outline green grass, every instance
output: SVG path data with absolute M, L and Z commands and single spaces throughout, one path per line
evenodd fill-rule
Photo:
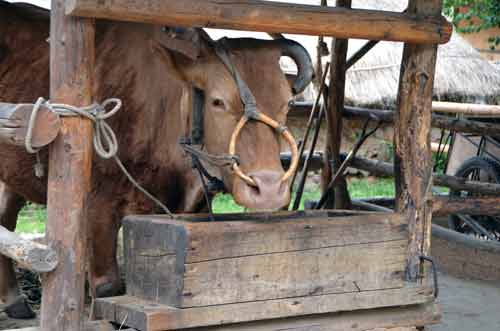
M 386 178 L 351 178 L 348 183 L 349 190 L 352 198 L 357 198 L 383 196 L 394 196 L 394 184 L 392 179 Z M 25 233 L 43 233 L 45 229 L 46 211 L 44 206 L 29 204 L 20 213 L 16 232 Z M 232 196 L 221 194 L 214 199 L 213 207 L 214 213 L 233 213 L 246 211 L 245 209 L 234 202 Z M 304 208 L 303 202 L 306 200 L 319 200 L 321 194 L 319 189 L 309 190 L 304 192 L 301 204 L 300 209 Z
M 395 191 L 393 179 L 387 178 L 379 178 L 375 179 L 369 178 L 351 178 L 348 183 L 348 187 L 352 198 L 361 198 L 386 196 L 395 196 Z M 214 200 L 213 209 L 215 213 L 228 213 L 241 212 L 245 210 L 244 208 L 236 204 L 230 195 L 218 195 Z M 304 193 L 299 210 L 303 210 L 305 200 L 319 200 L 321 193 L 319 189 L 304 191 Z
M 16 228 L 16 232 L 23 233 L 43 233 L 45 230 L 45 223 L 47 216 L 45 207 L 40 205 L 28 204 L 19 214 Z

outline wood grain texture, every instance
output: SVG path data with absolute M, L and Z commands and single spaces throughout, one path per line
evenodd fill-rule
M 340 153 L 342 142 L 343 116 L 343 111 L 345 95 L 345 83 L 347 66 L 346 61 L 347 61 L 348 39 L 333 38 L 331 48 L 332 50 L 331 57 L 329 95 L 328 105 L 326 113 L 327 133 L 327 141 L 325 155 L 327 162 L 323 163 L 323 168 L 321 174 L 321 183 L 322 193 L 324 194 L 328 187 L 334 175 L 341 166 Z M 344 177 L 340 177 L 330 196 L 326 201 L 325 208 L 330 209 L 351 209 L 350 197 L 347 188 L 347 183 Z M 351 0 L 336 0 L 336 7 L 351 8 Z
M 92 146 L 92 126 L 90 120 L 76 118 L 62 118 L 60 133 L 49 149 L 48 207 L 48 219 L 46 227 L 46 239 L 50 246 L 58 252 L 59 264 L 55 271 L 47 274 L 43 279 L 43 293 L 40 319 L 42 331 L 77 331 L 83 328 L 85 271 L 87 247 L 87 194 L 90 189 Z M 64 0 L 53 0 L 51 14 L 51 89 L 50 94 L 53 102 L 82 106 L 92 104 L 92 78 L 94 70 L 94 24 L 92 20 L 64 16 Z
M 394 289 L 314 296 L 243 303 L 192 308 L 180 309 L 152 303 L 128 296 L 97 299 L 96 304 L 96 317 L 121 323 L 125 320 L 125 325 L 141 330 L 153 331 L 170 330 L 211 326 L 219 326 L 228 324 L 248 322 L 307 315 L 400 306 L 408 306 L 433 302 L 432 290 L 428 288 L 409 285 L 399 289 Z
M 37 272 L 49 272 L 55 269 L 58 263 L 57 255 L 55 251 L 45 245 L 32 241 L 24 239 L 17 234 L 8 230 L 4 227 L 0 225 L 0 253 L 16 261 L 19 266 Z
M 82 331 L 115 331 L 115 329 L 112 325 L 112 324 L 106 321 L 93 321 L 91 322 L 86 322 L 81 330 Z M 7 331 L 41 331 L 42 329 L 38 327 L 30 327 L 28 328 L 18 329 L 4 330 Z
M 433 114 L 431 118 L 431 123 L 432 127 L 464 133 L 483 135 L 500 135 L 500 125 L 493 123 L 488 123 L 483 121 L 471 120 L 441 115 Z M 371 115 L 375 115 L 380 120 L 386 123 L 393 123 L 394 119 L 394 112 L 389 110 L 366 109 L 366 108 L 353 107 L 345 106 L 343 113 L 344 117 L 357 120 L 362 119 L 367 119 Z
M 318 218 L 275 221 L 231 222 L 195 222 L 171 220 L 165 217 L 140 216 L 127 218 L 124 222 L 124 234 L 127 282 L 127 294 L 175 307 L 192 307 L 335 293 L 362 291 L 402 287 L 407 238 L 406 225 L 398 214 L 382 214 L 347 217 Z
M 0 103 L 0 141 L 19 146 L 24 146 L 29 122 L 34 104 L 18 104 Z M 49 144 L 55 139 L 59 132 L 60 128 L 60 123 L 59 116 L 52 112 L 47 108 L 42 106 L 38 112 L 33 130 L 31 145 L 35 148 L 43 147 Z
M 438 323 L 441 317 L 441 313 L 437 304 L 432 304 L 419 305 L 404 307 L 375 309 L 363 311 L 339 313 L 306 316 L 283 319 L 218 326 L 213 327 L 192 329 L 192 331 L 286 331 L 364 331 L 370 329 L 376 329 L 379 331 L 385 331 L 387 327 L 391 331 L 410 331 L 407 327 L 418 325 L 419 326 L 434 324 Z
M 500 194 L 500 184 L 475 181 L 471 181 L 464 178 L 443 174 L 433 173 L 433 184 L 437 186 L 442 186 L 457 190 L 488 195 L 496 195 Z M 473 201 L 481 201 L 481 199 L 472 198 L 446 197 L 434 196 L 433 210 L 441 215 L 452 210 L 463 210 L 472 209 L 477 203 Z M 375 176 L 389 177 L 394 176 L 394 165 L 390 163 L 377 160 L 358 157 L 354 157 L 350 167 L 356 169 L 366 171 Z M 445 201 L 450 201 L 450 205 L 446 206 Z M 493 200 L 485 198 L 485 203 Z M 495 212 L 496 207 L 494 208 L 488 212 Z
M 339 38 L 357 38 L 361 39 L 403 41 L 417 43 L 446 43 L 452 34 L 452 26 L 440 15 L 417 15 L 357 9 L 351 9 L 282 3 L 254 0 L 186 0 L 182 1 L 172 0 L 72 0 L 67 2 L 66 12 L 71 15 L 175 26 L 192 26 L 269 32 L 270 33 L 289 33 L 331 36 Z
M 398 97 L 398 105 L 395 120 L 395 161 L 396 183 L 396 210 L 405 214 L 409 223 L 409 231 L 410 235 L 406 276 L 408 280 L 416 281 L 421 271 L 420 255 L 427 255 L 429 250 L 432 212 L 432 161 L 430 136 L 431 128 L 432 99 L 437 53 L 437 45 L 427 45 L 405 44 L 401 69 L 400 83 Z M 436 0 L 427 1 L 421 0 L 413 0 L 409 2 L 408 12 L 426 15 L 439 15 L 442 8 L 442 0 Z

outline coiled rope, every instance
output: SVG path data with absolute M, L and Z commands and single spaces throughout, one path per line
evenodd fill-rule
M 137 189 L 158 206 L 167 214 L 173 218 L 175 217 L 168 207 L 139 184 L 122 163 L 118 156 L 118 141 L 115 133 L 106 120 L 116 114 L 122 108 L 122 100 L 115 98 L 106 99 L 102 104 L 95 103 L 91 105 L 83 107 L 77 107 L 70 105 L 53 103 L 40 97 L 36 102 L 33 109 L 28 125 L 25 142 L 25 147 L 29 154 L 37 154 L 37 163 L 40 164 L 40 159 L 38 155 L 39 149 L 34 149 L 31 143 L 37 114 L 43 105 L 60 116 L 67 117 L 81 116 L 92 121 L 94 129 L 93 138 L 93 143 L 94 149 L 97 155 L 104 159 L 113 159 L 126 177 L 133 185 Z M 106 110 L 113 105 L 110 111 Z M 40 169 L 40 166 L 34 168 Z

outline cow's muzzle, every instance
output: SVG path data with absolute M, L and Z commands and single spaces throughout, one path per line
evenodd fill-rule
M 295 172 L 299 163 L 298 148 L 295 140 L 288 128 L 282 125 L 268 116 L 259 112 L 254 112 L 252 116 L 244 115 L 237 124 L 231 138 L 229 148 L 229 155 L 235 156 L 235 159 L 239 159 L 236 156 L 236 143 L 240 133 L 243 128 L 249 120 L 254 120 L 259 121 L 269 126 L 278 132 L 288 143 L 290 147 L 292 158 L 290 167 L 280 180 L 282 183 L 288 180 Z M 236 175 L 249 185 L 254 187 L 258 187 L 258 185 L 252 177 L 244 173 L 241 169 L 238 162 L 233 162 L 232 169 Z

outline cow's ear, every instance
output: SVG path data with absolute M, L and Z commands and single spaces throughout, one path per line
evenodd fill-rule
M 166 65 L 167 70 L 178 79 L 193 84 L 192 79 L 187 76 L 193 76 L 189 74 L 196 65 L 198 59 L 202 57 L 202 53 L 206 52 L 207 46 L 213 42 L 208 35 L 201 29 L 160 28 L 156 30 L 152 39 L 152 49 Z
M 211 41 L 210 37 L 201 29 L 188 28 L 190 29 L 182 28 L 174 28 L 164 27 L 155 32 L 155 39 L 157 43 L 170 52 L 174 53 L 174 56 L 184 57 L 184 60 L 196 61 L 199 57 L 202 51 L 202 48 L 206 43 Z

